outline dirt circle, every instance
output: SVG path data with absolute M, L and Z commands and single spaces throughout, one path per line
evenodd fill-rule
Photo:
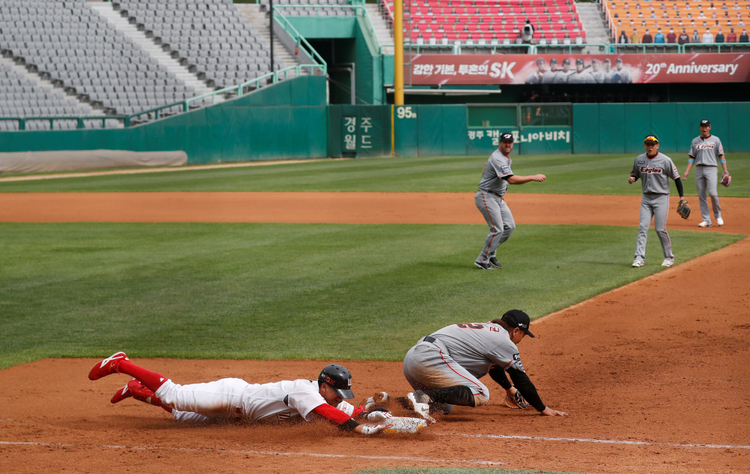
M 324 422 L 277 425 L 226 423 L 201 426 L 177 424 L 162 410 L 129 400 L 113 406 L 107 400 L 128 378 L 115 375 L 93 383 L 85 377 L 94 359 L 43 360 L 0 371 L 0 471 L 5 472 L 349 472 L 361 469 L 406 466 L 492 467 L 602 473 L 648 472 L 659 473 L 748 472 L 750 461 L 750 275 L 750 239 L 730 246 L 533 322 L 537 339 L 524 341 L 521 349 L 529 372 L 547 405 L 571 412 L 570 418 L 541 418 L 533 410 L 519 411 L 502 407 L 497 388 L 489 405 L 475 409 L 458 408 L 418 435 L 386 435 L 369 438 L 343 433 Z M 442 193 L 311 193 L 300 199 L 299 193 L 163 193 L 67 194 L 3 194 L 0 222 L 134 221 L 280 222 L 336 222 L 483 223 L 470 194 Z M 562 196 L 517 194 L 507 197 L 518 223 L 637 225 L 637 197 Z M 231 376 L 259 382 L 314 377 L 328 361 L 137 360 L 183 384 Z M 401 395 L 409 390 L 399 363 L 344 361 L 355 376 L 355 393 L 362 399 L 378 389 Z M 721 198 L 727 225 L 712 231 L 750 234 L 750 200 Z M 682 221 L 671 215 L 668 228 L 696 229 L 697 221 Z M 632 215 L 612 215 L 612 209 L 633 209 Z M 574 211 L 585 208 L 591 210 L 579 216 Z

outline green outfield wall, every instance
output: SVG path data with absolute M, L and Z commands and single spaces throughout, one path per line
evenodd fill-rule
M 326 102 L 326 79 L 321 76 L 304 76 L 275 84 L 233 100 L 137 126 L 123 129 L 93 130 L 0 132 L 0 152 L 107 149 L 138 151 L 168 151 L 181 150 L 187 153 L 189 163 L 201 163 L 294 158 L 314 158 L 327 157 L 328 109 Z
M 635 153 L 643 151 L 642 140 L 647 134 L 654 133 L 659 137 L 661 151 L 666 153 L 677 152 L 687 153 L 692 139 L 701 134 L 698 125 L 703 118 L 712 122 L 712 133 L 720 137 L 725 150 L 736 152 L 750 152 L 750 135 L 747 131 L 748 118 L 750 117 L 750 103 L 745 102 L 735 103 L 661 103 L 639 104 L 573 104 L 573 153 Z
M 42 131 L 0 132 L 0 152 L 74 150 L 186 151 L 189 163 L 199 163 L 297 158 L 400 156 L 448 156 L 487 155 L 497 148 L 500 132 L 512 132 L 516 140 L 513 154 L 558 154 L 641 153 L 643 136 L 654 132 L 660 139 L 660 150 L 666 153 L 686 153 L 692 139 L 699 134 L 698 124 L 703 117 L 711 120 L 713 133 L 721 138 L 727 152 L 750 152 L 750 137 L 745 124 L 750 114 L 750 103 L 539 104 L 426 105 L 395 106 L 387 105 L 326 105 L 326 80 L 322 77 L 300 77 L 268 87 L 234 100 L 131 128 L 108 130 Z

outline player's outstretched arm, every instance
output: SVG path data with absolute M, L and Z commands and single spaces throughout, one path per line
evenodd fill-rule
M 546 176 L 542 174 L 536 174 L 538 175 L 524 176 L 520 176 L 514 175 L 508 178 L 507 180 L 509 184 L 524 184 L 533 181 L 538 182 L 542 182 L 546 180 Z

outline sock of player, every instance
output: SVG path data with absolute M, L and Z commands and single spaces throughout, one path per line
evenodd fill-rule
M 445 403 L 453 405 L 466 406 L 475 407 L 475 402 L 474 395 L 469 387 L 459 385 L 441 389 L 424 391 L 430 398 L 433 403 Z
M 167 406 L 162 403 L 160 399 L 153 395 L 146 397 L 133 394 L 133 398 L 139 401 L 155 406 L 159 407 L 163 409 L 169 413 L 172 413 L 172 408 Z
M 152 391 L 156 392 L 167 379 L 167 378 L 160 374 L 146 369 L 136 365 L 129 360 L 120 360 L 117 369 L 119 373 L 123 373 L 134 377 L 141 382 Z

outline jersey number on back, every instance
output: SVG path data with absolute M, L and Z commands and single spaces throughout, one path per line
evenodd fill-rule
M 459 323 L 461 324 L 457 324 L 457 327 L 464 329 L 483 329 L 484 325 L 483 324 L 465 323 Z

